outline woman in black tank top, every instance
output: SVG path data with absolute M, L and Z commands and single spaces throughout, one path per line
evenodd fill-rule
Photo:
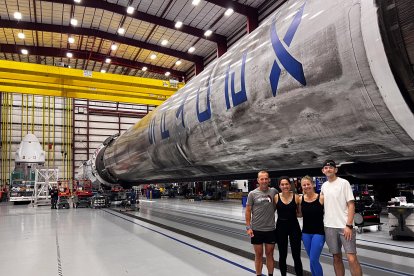
M 310 267 L 313 276 L 323 276 L 323 271 L 319 259 L 324 245 L 325 239 L 323 218 L 324 216 L 323 195 L 315 194 L 313 180 L 310 176 L 306 176 L 301 179 L 302 188 L 304 193 L 301 199 L 301 210 L 303 218 L 302 238 L 305 249 L 310 259 Z
M 289 238 L 292 256 L 294 261 L 294 266 L 296 275 L 303 276 L 303 270 L 300 254 L 301 250 L 301 232 L 297 216 L 299 212 L 300 200 L 299 196 L 291 192 L 291 185 L 290 180 L 286 177 L 284 177 L 279 180 L 279 186 L 282 192 L 283 193 L 276 194 L 274 200 L 276 207 L 278 216 L 276 225 L 277 241 L 279 252 L 279 267 L 282 276 L 286 275 L 287 269 L 286 261 L 288 249 L 288 238 Z

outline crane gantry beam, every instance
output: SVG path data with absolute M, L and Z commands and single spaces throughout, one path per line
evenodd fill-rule
M 131 103 L 153 105 L 157 106 L 161 104 L 178 90 L 184 84 L 167 81 L 145 78 L 94 72 L 86 70 L 73 69 L 53 66 L 42 65 L 20 62 L 0 60 L 0 91 L 5 92 L 76 98 L 106 101 Z

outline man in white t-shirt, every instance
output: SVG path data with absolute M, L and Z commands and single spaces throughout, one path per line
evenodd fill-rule
M 328 180 L 322 184 L 321 192 L 324 196 L 324 221 L 326 242 L 330 251 L 333 255 L 333 263 L 336 276 L 345 276 L 345 270 L 342 258 L 342 253 L 341 249 L 343 245 L 348 261 L 352 276 L 358 276 L 362 275 L 362 270 L 356 255 L 356 232 L 353 226 L 355 207 L 353 192 L 349 182 L 342 178 L 336 176 L 338 170 L 333 160 L 326 160 L 323 165 L 322 171 L 326 176 Z

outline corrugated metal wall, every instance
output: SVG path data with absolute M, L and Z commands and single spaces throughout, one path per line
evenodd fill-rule
M 0 187 L 8 182 L 10 174 L 14 167 L 14 159 L 15 153 L 22 139 L 26 134 L 31 133 L 36 135 L 46 153 L 46 165 L 52 168 L 59 168 L 60 179 L 73 179 L 80 164 L 88 159 L 94 151 L 108 136 L 123 132 L 140 120 L 146 114 L 155 108 L 151 106 L 93 101 L 21 94 L 1 93 L 1 111 L 0 119 L 1 131 Z

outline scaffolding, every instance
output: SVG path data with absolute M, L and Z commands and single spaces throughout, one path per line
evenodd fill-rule
M 34 192 L 32 201 L 33 207 L 44 205 L 51 205 L 51 200 L 49 195 L 49 191 L 53 186 L 57 187 L 59 176 L 58 178 L 59 170 L 56 168 L 52 169 L 46 168 L 48 169 L 36 169 L 35 180 Z

